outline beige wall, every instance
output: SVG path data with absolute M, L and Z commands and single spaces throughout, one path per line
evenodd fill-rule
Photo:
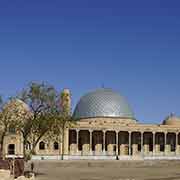
M 141 154 L 141 152 L 138 148 L 137 143 L 132 147 L 133 139 L 138 137 L 132 137 L 133 132 L 138 132 L 141 139 L 141 135 L 145 132 L 149 132 L 153 139 L 153 134 L 162 133 L 162 136 L 167 135 L 168 132 L 173 133 L 177 136 L 180 132 L 180 125 L 170 125 L 140 124 L 135 121 L 130 119 L 104 118 L 96 118 L 92 119 L 84 119 L 76 123 L 70 130 L 73 130 L 77 133 L 78 132 L 78 143 L 80 143 L 79 141 L 83 139 L 84 143 L 82 145 L 82 153 L 78 151 L 78 146 L 76 142 L 77 140 L 77 136 L 73 138 L 73 143 L 69 142 L 69 129 L 66 129 L 64 136 L 64 155 L 72 154 L 81 155 L 79 154 L 85 155 L 92 154 L 92 146 L 96 141 L 95 150 L 99 153 L 103 153 L 104 147 L 104 143 L 105 143 L 107 154 L 112 155 L 116 150 L 116 154 L 120 155 L 135 154 L 133 155 Z M 10 134 L 5 137 L 4 146 L 4 150 L 5 154 L 8 154 L 8 144 L 15 144 L 15 155 L 23 155 L 23 139 L 21 135 Z M 149 143 L 147 139 L 149 135 L 147 137 L 143 137 L 143 144 L 139 143 L 142 147 L 143 152 L 148 155 L 152 153 L 160 154 L 165 153 L 166 155 L 175 154 L 180 154 L 180 147 L 177 143 L 180 142 L 175 139 L 177 145 L 176 151 L 172 153 L 169 144 L 165 146 L 164 152 L 160 152 L 160 146 L 154 143 L 154 150 L 150 153 L 149 147 Z M 62 144 L 59 140 L 59 149 L 54 151 L 54 145 L 55 139 L 48 139 L 45 137 L 40 140 L 40 143 L 42 140 L 45 144 L 45 150 L 39 150 L 39 143 L 36 148 L 36 155 L 58 155 L 62 154 Z M 96 131 L 102 132 L 103 137 L 96 135 L 94 140 L 93 133 Z M 120 135 L 120 132 L 126 132 L 127 136 Z M 83 130 L 88 132 L 84 134 L 79 132 Z M 129 134 L 131 134 L 131 138 L 129 141 Z M 90 130 L 92 134 L 90 139 Z M 105 139 L 103 138 L 105 132 Z M 131 148 L 128 148 L 130 144 Z M 166 143 L 168 144 L 167 138 Z M 116 136 L 118 132 L 118 137 Z M 118 139 L 118 144 L 117 141 L 117 137 Z M 71 150 L 71 152 L 68 151 Z
M 22 156 L 23 154 L 23 137 L 19 134 L 9 134 L 5 136 L 4 143 L 4 154 L 7 155 L 8 155 L 8 147 L 10 144 L 14 144 L 15 146 L 15 155 Z

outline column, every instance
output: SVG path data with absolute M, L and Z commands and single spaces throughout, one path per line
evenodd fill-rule
M 167 142 L 167 132 L 164 132 L 164 137 L 165 139 L 166 140 L 164 141 L 166 146 Z
M 175 147 L 176 151 L 176 155 L 178 155 L 178 133 L 176 131 L 176 149 Z
M 79 151 L 79 129 L 76 129 L 76 138 L 77 150 L 77 154 Z
M 149 151 L 150 153 L 149 149 L 150 145 L 149 142 L 148 138 L 149 140 L 149 133 L 146 134 L 144 131 L 144 134 L 143 139 L 144 137 L 143 145 L 144 149 L 143 153 L 145 153 L 142 155 L 149 155 Z
M 64 155 L 68 155 L 69 153 L 69 129 L 67 128 L 65 128 L 64 133 L 64 145 L 62 146 L 64 146 L 62 154 Z
M 129 156 L 131 156 L 131 132 L 127 132 L 129 133 Z
M 92 132 L 94 131 L 90 130 L 89 129 L 90 137 L 90 145 L 89 150 L 90 148 L 90 154 L 92 154 Z
M 141 155 L 143 156 L 144 151 L 143 142 L 144 142 L 143 137 L 144 132 L 141 132 Z
M 120 132 L 116 131 L 116 156 L 120 155 L 119 154 L 119 153 L 118 149 L 120 148 L 118 146 L 119 142 L 118 144 L 119 139 L 118 135 L 119 137 L 118 133 Z
M 167 146 L 167 132 L 164 132 L 164 154 L 165 156 L 168 152 L 166 151 L 168 151 Z
M 106 132 L 107 131 L 103 130 L 103 153 L 105 153 L 105 149 L 106 137 Z
M 155 149 L 155 138 L 156 132 L 152 132 L 153 136 L 153 156 L 156 154 Z

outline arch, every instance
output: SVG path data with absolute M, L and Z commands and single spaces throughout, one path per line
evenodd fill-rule
M 119 149 L 120 153 L 120 155 L 131 155 L 132 150 L 132 146 L 131 146 L 132 144 L 130 139 L 129 138 L 130 135 L 128 131 L 120 131 L 119 134 L 119 139 L 118 137 L 119 142 L 118 143 L 120 147 Z
M 76 130 L 69 130 L 69 146 L 72 144 L 77 144 L 76 139 L 77 141 L 77 134 Z
M 42 140 L 39 144 L 39 150 L 45 150 L 45 144 Z
M 170 151 L 175 152 L 176 148 L 176 134 L 174 133 L 167 133 L 167 144 L 170 145 Z
M 122 144 L 129 144 L 129 135 L 128 131 L 120 131 L 119 134 L 119 142 L 120 146 Z
M 116 132 L 114 131 L 108 131 L 106 132 L 105 145 L 105 150 L 108 151 L 108 145 L 113 145 L 113 152 L 117 151 L 116 150 Z
M 15 155 L 15 144 L 9 144 L 8 147 L 8 154 L 11 155 Z
M 83 149 L 83 145 L 86 144 L 90 144 L 90 134 L 88 130 L 80 130 L 79 133 L 79 146 L 78 147 L 81 152 Z
M 101 144 L 103 147 L 103 132 L 101 131 L 95 130 L 97 131 L 93 131 L 92 136 L 92 151 L 95 151 L 95 148 L 97 144 Z
M 153 133 L 151 132 L 144 132 L 143 136 L 144 142 L 143 140 L 143 145 L 148 145 L 149 147 L 148 146 L 148 151 L 153 152 Z
M 137 149 L 139 153 L 141 150 L 141 141 L 143 141 L 141 138 L 141 132 L 135 132 L 137 131 L 133 132 L 132 131 L 131 137 L 131 141 L 132 145 L 137 145 L 137 148 L 139 149 Z
M 177 145 L 180 145 L 180 133 L 178 133 L 177 136 Z
M 164 152 L 165 150 L 165 134 L 162 132 L 157 132 L 155 135 L 155 145 L 159 145 L 160 146 L 160 150 L 159 148 L 160 152 Z
M 58 142 L 54 142 L 54 146 L 53 144 L 54 148 L 54 150 L 58 150 L 59 148 L 59 143 Z

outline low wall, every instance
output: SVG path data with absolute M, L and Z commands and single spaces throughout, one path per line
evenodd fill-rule
M 2 169 L 6 170 L 10 169 L 9 162 L 6 160 L 4 160 L 0 159 L 0 169 Z
M 24 173 L 24 159 L 16 158 L 18 159 L 12 159 L 0 160 L 0 169 L 9 170 L 10 170 L 12 175 L 13 173 L 15 177 L 18 177 L 23 175 Z
M 11 175 L 9 170 L 4 170 L 0 169 L 0 179 L 3 180 L 13 180 L 13 177 Z
M 35 179 L 33 173 L 32 176 L 29 178 L 27 178 L 23 176 L 17 177 L 19 178 L 14 179 L 9 170 L 4 170 L 0 169 L 0 180 L 34 180 Z
M 180 160 L 180 156 L 143 156 L 139 155 L 135 156 L 118 156 L 118 158 L 115 156 L 108 156 L 104 155 L 98 156 L 90 156 L 72 155 L 64 155 L 63 158 L 65 160 L 118 160 L 116 159 L 121 160 Z M 32 155 L 32 160 L 61 160 L 61 156 L 46 156 L 34 155 L 33 157 Z
M 105 155 L 97 156 L 84 156 L 72 155 L 66 156 L 68 155 L 64 155 L 63 158 L 65 160 L 115 160 L 116 158 L 116 156 L 103 156 Z M 34 155 L 36 156 L 32 156 L 32 160 L 61 160 L 62 157 L 60 156 L 44 156 Z

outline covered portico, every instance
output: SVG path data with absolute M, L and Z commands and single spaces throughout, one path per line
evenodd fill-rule
M 180 133 L 176 131 L 172 132 L 163 131 L 165 132 L 157 131 L 150 132 L 146 131 L 132 131 L 114 130 L 106 129 L 108 130 L 88 129 L 69 129 L 69 142 L 68 151 L 69 155 L 82 156 L 131 156 L 135 157 L 156 156 L 180 156 Z

